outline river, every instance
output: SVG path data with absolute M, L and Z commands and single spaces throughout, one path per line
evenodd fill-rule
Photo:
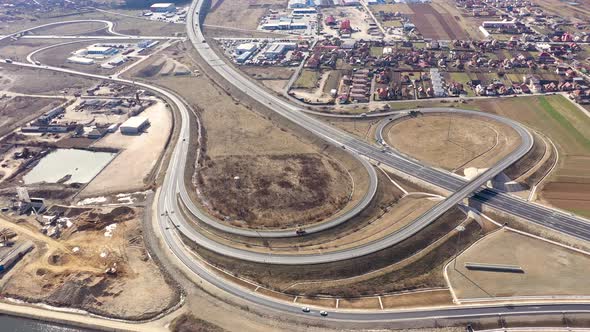
M 78 328 L 67 327 L 62 325 L 21 318 L 15 317 L 10 316 L 0 315 L 0 331 L 5 332 L 93 332 L 93 330 L 84 329 Z

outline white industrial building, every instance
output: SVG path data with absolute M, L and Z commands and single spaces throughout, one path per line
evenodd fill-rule
M 247 52 L 255 52 L 258 48 L 258 44 L 254 43 L 245 43 L 238 45 L 235 49 L 235 53 L 238 55 L 240 55 Z
M 149 7 L 152 12 L 161 13 L 175 12 L 176 8 L 174 3 L 156 3 Z
M 295 8 L 303 8 L 308 7 L 308 0 L 289 0 L 288 4 L 288 8 L 294 9 Z
M 117 53 L 118 51 L 116 48 L 104 46 L 91 46 L 87 48 L 87 54 L 90 55 L 113 55 Z
M 119 128 L 121 133 L 125 135 L 136 135 L 141 133 L 144 129 L 148 127 L 150 123 L 148 118 L 139 116 L 134 116 L 125 121 Z
M 286 54 L 288 51 L 293 50 L 297 48 L 297 44 L 292 42 L 286 42 L 282 43 L 276 43 L 270 44 L 264 53 L 264 56 L 268 59 L 275 59 L 282 55 Z
M 94 59 L 87 58 L 83 57 L 76 56 L 72 56 L 67 59 L 68 62 L 70 63 L 86 65 L 91 65 L 95 63 Z

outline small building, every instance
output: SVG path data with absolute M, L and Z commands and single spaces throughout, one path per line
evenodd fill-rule
M 150 40 L 144 40 L 137 43 L 137 47 L 142 48 L 149 48 L 154 46 L 158 43 L 157 41 L 154 45 L 154 41 Z
M 235 53 L 238 55 L 240 55 L 244 53 L 249 52 L 251 53 L 256 51 L 258 47 L 259 46 L 255 43 L 245 43 L 238 45 L 235 49 Z
M 236 59 L 236 61 L 241 64 L 245 62 L 252 56 L 252 52 L 248 52 L 250 51 L 240 54 Z
M 289 51 L 297 48 L 297 44 L 295 43 L 290 42 L 287 42 L 283 43 L 277 43 L 271 44 L 268 48 L 264 53 L 264 56 L 268 59 L 275 59 L 283 55 Z
M 148 127 L 150 123 L 148 118 L 144 117 L 136 116 L 130 118 L 123 123 L 119 128 L 121 133 L 125 135 L 136 135 L 141 133 L 144 129 Z
M 107 63 L 110 65 L 114 66 L 118 66 L 124 64 L 127 60 L 127 59 L 121 56 L 117 56 L 117 57 L 112 59 Z
M 292 11 L 292 15 L 308 15 L 317 14 L 317 10 L 315 8 L 311 7 L 309 8 L 301 8 L 295 9 Z
M 162 13 L 175 12 L 176 8 L 174 3 L 155 3 L 149 7 L 152 12 L 158 13 Z
M 87 58 L 83 57 L 73 56 L 67 59 L 67 62 L 76 64 L 87 65 L 91 65 L 95 63 L 94 59 Z
M 56 117 L 61 114 L 65 112 L 65 108 L 61 106 L 59 106 L 47 112 L 46 112 L 36 120 L 34 122 L 35 124 L 40 125 L 40 126 L 47 125 Z

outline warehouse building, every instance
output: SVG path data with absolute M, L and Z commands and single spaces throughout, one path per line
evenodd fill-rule
M 297 48 L 297 43 L 286 42 L 284 43 L 274 43 L 270 45 L 264 53 L 264 56 L 268 59 L 276 59 L 287 53 L 288 51 L 293 50 Z
M 253 53 L 251 52 L 245 52 L 241 54 L 236 58 L 237 63 L 243 64 L 244 63 L 251 57 Z
M 125 135 L 137 135 L 139 134 L 150 125 L 149 119 L 145 117 L 136 116 L 130 118 L 123 123 L 119 128 L 121 133 Z
M 94 59 L 87 58 L 83 57 L 76 56 L 72 56 L 67 59 L 68 62 L 70 63 L 86 65 L 91 65 L 95 63 Z
M 103 46 L 92 46 L 87 48 L 87 54 L 90 55 L 113 55 L 119 52 L 116 48 Z
M 238 55 L 240 55 L 247 52 L 251 53 L 255 52 L 258 48 L 258 45 L 255 43 L 245 43 L 238 45 L 235 49 L 235 53 Z
M 154 3 L 150 8 L 151 11 L 157 13 L 162 13 L 175 12 L 176 8 L 174 3 Z

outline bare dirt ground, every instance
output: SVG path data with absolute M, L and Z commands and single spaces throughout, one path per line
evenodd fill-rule
M 382 297 L 383 308 L 403 308 L 422 307 L 438 305 L 452 305 L 452 297 L 450 293 L 446 288 L 442 290 L 438 290 L 422 292 L 415 292 L 391 296 Z
M 463 31 L 468 34 L 467 38 L 477 39 L 481 39 L 484 37 L 478 28 L 481 23 L 478 19 L 471 16 L 464 15 L 456 6 L 455 1 L 449 0 L 439 0 L 430 4 L 433 10 L 439 13 L 447 22 L 454 21 L 454 23 L 449 23 L 449 26 L 454 28 L 459 27 L 458 32 L 461 36 Z
M 140 116 L 147 117 L 150 121 L 150 125 L 142 135 L 123 135 L 118 131 L 108 135 L 94 144 L 95 147 L 105 147 L 121 149 L 121 153 L 81 192 L 81 197 L 88 197 L 119 192 L 129 192 L 145 189 L 147 179 L 163 152 L 172 127 L 172 116 L 170 111 L 163 102 L 159 102 L 147 108 Z
M 445 12 L 440 12 L 435 9 L 429 4 L 410 4 L 409 6 L 414 13 L 412 16 L 411 20 L 416 26 L 418 30 L 424 37 L 428 38 L 448 40 L 462 39 L 468 39 L 468 35 L 461 27 L 453 16 Z
M 0 89 L 25 94 L 39 94 L 60 95 L 65 88 L 71 91 L 83 91 L 97 84 L 95 80 L 72 75 L 39 69 L 25 68 L 4 64 L 0 73 Z
M 587 288 L 582 286 L 590 264 L 590 257 L 565 248 L 512 232 L 501 230 L 492 234 L 459 256 L 455 266 L 452 262 L 447 269 L 451 283 L 458 297 L 462 299 L 515 296 L 570 295 L 590 295 Z M 515 265 L 523 268 L 524 273 L 509 273 L 467 270 L 464 266 L 466 262 L 490 264 L 496 264 Z
M 426 162 L 436 167 L 440 167 L 449 170 L 461 170 L 469 167 L 488 168 L 511 152 L 519 144 L 520 139 L 515 131 L 504 125 L 481 118 L 441 115 L 427 115 L 396 122 L 385 129 L 387 143 L 404 153 Z
M 170 331 L 175 332 L 223 332 L 227 330 L 206 321 L 197 318 L 191 314 L 185 314 L 178 317 L 171 323 L 170 327 Z
M 286 8 L 286 2 L 283 0 L 263 0 L 243 1 L 213 0 L 205 22 L 207 25 L 213 25 L 250 30 L 256 30 L 258 26 L 260 19 L 266 14 L 269 9 L 273 9 L 277 10 Z
M 190 74 L 188 67 L 181 63 L 165 55 L 156 55 L 154 56 L 157 60 L 150 65 L 142 69 L 137 75 L 139 77 L 146 78 L 150 78 L 158 76 L 176 76 L 181 75 L 181 76 Z
M 54 240 L 43 235 L 36 229 L 24 233 L 32 235 L 36 243 L 36 249 L 0 280 L 0 286 L 4 296 L 17 298 L 32 302 L 42 302 L 57 306 L 66 306 L 85 310 L 107 316 L 128 319 L 147 319 L 177 303 L 179 294 L 167 282 L 145 250 L 138 219 L 141 212 L 127 207 L 114 208 L 110 208 L 66 211 L 75 225 L 66 231 L 60 240 Z M 105 226 L 114 224 L 117 226 L 108 235 Z M 31 228 L 34 222 L 29 225 L 23 225 L 16 228 Z M 109 268 L 115 268 L 114 273 L 105 273 Z
M 42 148 L 30 147 L 12 147 L 9 145 L 5 148 L 0 148 L 0 167 L 0 183 L 16 175 L 27 162 L 31 161 L 31 158 L 36 158 L 32 155 L 42 151 Z M 31 156 L 26 159 L 17 159 L 13 156 L 18 153 L 22 153 L 26 148 L 31 154 Z

